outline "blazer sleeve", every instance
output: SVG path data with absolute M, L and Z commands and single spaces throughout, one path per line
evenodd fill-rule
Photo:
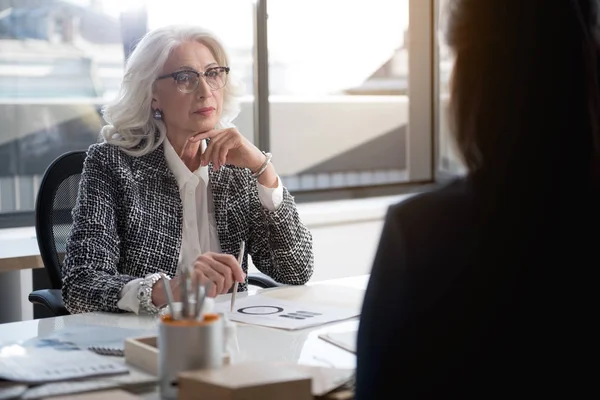
M 250 178 L 254 182 L 249 185 L 251 189 L 250 198 L 250 205 L 248 251 L 256 268 L 280 283 L 294 285 L 302 285 L 309 281 L 312 275 L 314 266 L 314 259 L 311 233 L 301 221 L 293 198 L 287 189 L 283 186 L 283 198 L 279 207 L 275 210 L 271 211 L 264 207 L 260 201 L 256 182 L 254 178 Z
M 65 259 L 63 265 L 63 282 L 62 293 L 65 306 L 69 312 L 76 313 L 97 311 L 114 312 L 124 312 L 116 306 L 120 298 L 120 292 L 124 285 L 136 277 L 120 274 L 117 268 L 119 260 L 119 238 L 117 230 L 117 206 L 118 202 L 117 183 L 101 147 L 95 144 L 89 149 L 82 172 L 76 204 L 72 212 L 73 224 L 67 242 Z

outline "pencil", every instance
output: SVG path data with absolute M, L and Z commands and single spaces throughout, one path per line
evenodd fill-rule
M 230 308 L 230 312 L 233 312 L 235 304 L 236 296 L 238 288 L 239 282 L 236 280 L 233 286 L 231 301 Z M 241 268 L 242 265 L 243 257 L 245 250 L 245 241 L 241 241 L 240 249 L 237 261 Z

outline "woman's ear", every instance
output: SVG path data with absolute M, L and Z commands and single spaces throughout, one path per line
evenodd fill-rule
M 159 102 L 156 97 L 154 97 L 152 98 L 151 107 L 153 110 L 160 109 L 160 105 Z

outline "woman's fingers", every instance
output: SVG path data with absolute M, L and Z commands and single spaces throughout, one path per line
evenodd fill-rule
M 216 259 L 210 259 L 210 265 L 214 271 L 221 275 L 224 278 L 222 290 L 218 291 L 217 295 L 218 294 L 223 294 L 227 293 L 232 286 L 234 281 L 232 272 L 229 266 L 223 263 Z
M 228 293 L 235 281 L 244 283 L 246 276 L 236 259 L 233 255 L 214 253 L 206 253 L 197 258 L 194 268 L 201 284 L 211 281 L 212 283 L 209 293 L 215 295 Z
M 208 131 L 199 133 L 195 135 L 188 140 L 195 142 L 196 142 L 209 138 L 211 139 L 215 137 L 228 130 L 229 129 L 215 129 Z
M 203 154 L 201 156 L 201 165 L 208 165 L 209 161 L 213 163 L 213 168 L 217 169 L 220 168 L 219 159 L 220 148 L 225 141 L 227 141 L 227 131 L 220 131 L 218 135 L 214 136 L 211 140 Z
M 240 141 L 239 134 L 234 130 L 227 130 L 222 132 L 217 136 L 212 139 L 204 152 L 201 156 L 201 165 L 205 166 L 211 161 L 213 165 L 213 168 L 217 170 L 221 167 L 228 163 L 228 157 L 231 150 L 239 147 L 241 142 Z
M 200 267 L 204 275 L 211 281 L 216 288 L 216 293 L 218 294 L 222 293 L 223 289 L 225 285 L 225 277 L 218 272 L 213 266 L 208 263 L 204 263 L 200 265 Z
M 242 269 L 241 265 L 239 265 L 236 258 L 231 255 L 227 254 L 222 254 L 214 253 L 214 257 L 229 268 L 233 275 L 234 280 L 241 283 L 245 282 L 246 276 Z
M 228 140 L 220 146 L 218 157 L 218 162 L 220 166 L 226 165 L 227 155 L 229 151 L 233 146 L 232 140 Z

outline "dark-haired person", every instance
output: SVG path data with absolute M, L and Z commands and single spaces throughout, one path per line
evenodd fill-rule
M 422 194 L 389 208 L 364 301 L 357 342 L 357 400 L 397 399 L 584 398 L 583 391 L 598 379 L 591 375 L 596 361 L 592 355 L 598 339 L 592 328 L 597 318 L 595 276 L 598 265 L 600 122 L 597 0 L 449 0 L 448 9 L 447 41 L 455 55 L 450 104 L 454 140 L 468 170 L 467 175 L 436 191 Z

